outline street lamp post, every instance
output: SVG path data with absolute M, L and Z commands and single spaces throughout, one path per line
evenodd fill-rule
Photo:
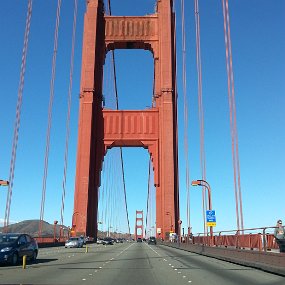
M 56 219 L 54 222 L 54 242 L 56 242 L 56 226 L 58 222 Z
M 0 186 L 9 186 L 9 181 L 5 180 L 0 180 Z
M 211 192 L 211 188 L 208 182 L 204 180 L 200 179 L 198 180 L 193 180 L 191 184 L 193 186 L 202 186 L 206 187 L 206 188 L 208 191 L 208 209 L 211 210 L 212 210 L 212 203 Z M 213 228 L 214 227 L 210 226 L 210 235 L 212 239 L 213 236 Z
M 110 226 L 108 228 L 108 237 L 111 237 L 111 234 L 110 229 L 114 227 Z

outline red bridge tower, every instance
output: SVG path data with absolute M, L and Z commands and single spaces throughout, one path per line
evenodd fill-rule
M 143 229 L 144 231 L 143 222 L 143 211 L 138 211 L 137 209 L 136 214 L 135 231 L 135 239 L 136 241 L 138 237 L 139 238 L 143 239 Z M 139 230 L 140 234 L 138 232 Z
M 174 231 L 178 232 L 179 208 L 178 181 L 177 119 L 177 108 L 175 46 L 174 28 L 175 16 L 173 10 L 173 0 L 157 0 L 157 10 L 154 14 L 145 16 L 109 16 L 104 14 L 103 0 L 89 0 L 87 6 L 84 22 L 84 29 L 80 97 L 79 124 L 74 206 L 72 221 L 73 230 L 78 234 L 84 234 L 91 236 L 97 236 L 97 223 L 98 189 L 100 185 L 100 178 L 103 159 L 109 149 L 113 147 L 142 147 L 148 150 L 152 160 L 156 190 L 156 219 L 157 237 L 166 238 L 171 229 L 171 225 L 174 225 Z M 105 110 L 102 106 L 102 90 L 103 66 L 106 54 L 113 49 L 143 49 L 152 53 L 154 60 L 155 80 L 154 105 L 151 109 L 135 111 L 113 110 Z M 168 215 L 172 217 L 171 222 Z

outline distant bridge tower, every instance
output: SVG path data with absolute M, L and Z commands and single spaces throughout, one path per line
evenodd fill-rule
M 74 211 L 72 218 L 73 229 L 77 235 L 82 234 L 95 237 L 97 233 L 97 219 L 98 193 L 103 159 L 109 149 L 113 147 L 142 147 L 148 150 L 151 157 L 154 174 L 154 183 L 156 187 L 156 223 L 157 237 L 167 238 L 173 224 L 173 231 L 178 232 L 179 208 L 178 185 L 177 117 L 177 108 L 175 46 L 175 16 L 173 10 L 173 0 L 158 0 L 156 12 L 152 15 L 142 16 L 109 16 L 104 14 L 103 0 L 88 0 L 84 23 L 81 82 L 77 158 L 75 186 Z M 131 111 L 106 110 L 102 106 L 103 65 L 107 52 L 115 49 L 143 49 L 151 52 L 154 59 L 155 80 L 154 93 L 154 105 L 151 109 Z
M 143 232 L 144 228 L 143 223 L 143 211 L 138 211 L 137 209 L 136 214 L 135 231 L 135 240 L 137 240 L 137 238 L 142 238 L 143 240 Z M 138 233 L 139 232 L 141 233 Z

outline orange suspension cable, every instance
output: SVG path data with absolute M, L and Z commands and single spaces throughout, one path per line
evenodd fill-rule
M 152 211 L 148 209 L 150 209 L 150 196 L 151 198 L 150 189 L 150 173 L 151 163 L 151 159 L 149 160 L 148 175 L 148 186 L 147 201 L 147 205 L 146 220 L 146 229 L 149 228 L 149 221 L 148 216 L 150 216 L 150 211 Z
M 74 6 L 73 23 L 72 44 L 71 54 L 70 65 L 69 86 L 68 93 L 68 109 L 66 123 L 66 137 L 65 144 L 64 165 L 63 178 L 62 185 L 62 189 L 61 220 L 61 226 L 63 226 L 63 219 L 65 199 L 66 187 L 66 175 L 67 171 L 68 155 L 69 138 L 70 130 L 70 119 L 72 92 L 73 79 L 74 61 L 75 40 L 76 32 L 76 26 L 77 14 L 78 0 L 74 0 Z
M 56 24 L 54 38 L 54 48 L 52 64 L 52 72 L 50 86 L 50 96 L 48 112 L 48 123 L 46 139 L 46 149 L 45 154 L 44 167 L 43 184 L 42 193 L 41 208 L 40 212 L 39 233 L 39 237 L 40 235 L 41 237 L 44 214 L 45 199 L 46 193 L 46 184 L 48 168 L 49 151 L 50 145 L 50 134 L 52 119 L 52 111 L 54 95 L 54 87 L 56 68 L 56 62 L 58 43 L 58 34 L 60 18 L 61 0 L 58 0 L 57 11 L 56 20 Z
M 240 176 L 239 156 L 238 147 L 238 138 L 236 118 L 235 92 L 234 85 L 234 80 L 232 58 L 232 52 L 231 43 L 230 26 L 229 15 L 228 0 L 222 0 L 223 9 L 224 25 L 225 42 L 226 50 L 226 62 L 228 82 L 228 93 L 230 113 L 230 125 L 231 129 L 232 149 L 232 153 L 234 176 L 235 199 L 236 203 L 236 210 L 237 228 L 240 229 L 240 222 L 242 231 L 244 227 L 243 222 L 242 199 L 241 193 Z
M 186 204 L 187 226 L 189 230 L 191 228 L 190 217 L 190 182 L 189 165 L 188 144 L 188 106 L 187 97 L 186 64 L 186 42 L 185 23 L 185 19 L 184 0 L 181 0 L 181 12 L 182 40 L 182 72 L 183 88 L 184 110 L 184 150 L 185 154 L 186 174 Z
M 200 158 L 202 177 L 203 180 L 206 180 L 206 160 L 205 156 L 204 135 L 204 112 L 203 108 L 202 85 L 202 65 L 201 58 L 200 35 L 200 27 L 199 6 L 199 2 L 198 0 L 194 0 L 195 18 L 196 41 L 196 65 L 198 77 L 198 106 L 199 112 L 200 134 Z M 203 186 L 202 197 L 203 214 L 204 230 L 204 234 L 206 233 L 205 214 L 205 205 L 207 205 L 206 200 L 205 189 Z
M 24 84 L 24 79 L 26 66 L 26 62 L 28 47 L 31 20 L 32 12 L 32 0 L 29 0 L 28 5 L 28 9 L 27 13 L 25 29 L 24 40 L 21 65 L 20 78 L 18 90 L 18 96 L 16 110 L 16 116 L 14 128 L 14 133 L 11 158 L 10 167 L 9 182 L 7 196 L 5 214 L 4 222 L 4 226 L 5 232 L 9 224 L 10 214 L 10 210 L 13 186 L 16 157 L 20 124 L 21 109 L 22 105 L 22 100 Z

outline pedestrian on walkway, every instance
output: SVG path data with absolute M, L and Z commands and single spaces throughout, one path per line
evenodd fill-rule
M 285 232 L 284 227 L 282 224 L 282 220 L 278 220 L 277 223 L 276 227 L 274 231 L 274 235 L 276 239 L 283 239 L 285 238 L 284 233 Z
M 276 239 L 277 244 L 279 245 L 280 251 L 281 252 L 285 252 L 285 229 L 283 225 L 282 224 L 282 220 L 278 220 L 277 223 L 276 227 L 274 231 L 274 235 Z

